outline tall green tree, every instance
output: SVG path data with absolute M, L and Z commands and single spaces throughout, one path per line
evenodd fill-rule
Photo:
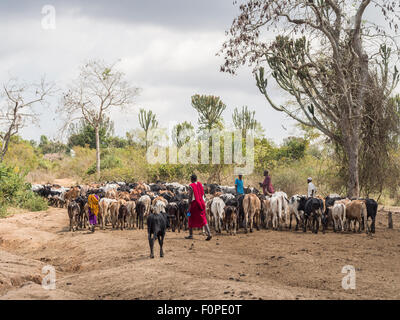
M 359 178 L 359 168 L 360 152 L 364 135 L 370 128 L 369 119 L 376 119 L 376 114 L 383 115 L 380 127 L 390 117 L 397 117 L 389 102 L 393 92 L 400 79 L 398 69 L 393 67 L 396 57 L 390 46 L 397 47 L 396 36 L 398 29 L 399 16 L 396 12 L 399 7 L 399 3 L 383 0 L 249 0 L 240 6 L 240 14 L 234 21 L 228 33 L 229 38 L 223 45 L 222 52 L 226 61 L 221 67 L 222 71 L 235 74 L 239 66 L 247 64 L 254 66 L 257 86 L 268 102 L 276 110 L 282 112 L 304 125 L 317 128 L 340 148 L 344 152 L 347 169 L 347 189 L 349 197 L 358 197 L 360 189 Z M 275 80 L 279 87 L 293 98 L 296 103 L 285 106 L 280 105 L 273 101 L 267 84 L 270 78 Z M 378 26 L 367 19 L 367 10 L 375 7 L 377 15 L 375 21 L 382 20 L 384 25 Z M 266 40 L 266 32 L 273 29 L 280 33 L 273 41 Z M 384 133 L 387 137 L 392 133 L 390 128 Z
M 210 130 L 222 127 L 222 114 L 226 107 L 226 106 L 219 97 L 215 96 L 200 95 L 196 94 L 197 95 L 192 96 L 192 106 L 198 113 L 198 121 L 201 130 Z
M 145 134 L 145 140 L 146 152 L 147 150 L 149 145 L 148 136 L 149 131 L 158 127 L 158 122 L 156 119 L 156 114 L 154 113 L 150 110 L 140 109 L 139 116 L 139 123 L 142 129 L 144 130 Z
M 89 122 L 88 124 L 83 118 L 80 122 L 71 124 L 69 128 L 68 147 L 71 148 L 75 146 L 79 146 L 83 147 L 87 146 L 92 149 L 96 149 L 96 134 L 95 129 Z M 99 130 L 99 134 L 100 146 L 103 148 L 108 147 L 111 139 L 114 133 L 114 124 L 112 120 L 108 117 L 104 117 L 100 125 Z
M 255 111 L 250 111 L 248 107 L 244 105 L 240 111 L 236 107 L 232 116 L 233 123 L 236 129 L 241 130 L 242 132 L 242 136 L 245 137 L 247 132 L 256 130 L 259 125 L 259 123 L 255 118 Z
M 190 140 L 190 136 L 194 136 L 194 128 L 192 124 L 186 121 L 185 122 L 177 124 L 173 129 L 172 134 L 172 139 L 174 143 L 177 147 L 179 149 Z

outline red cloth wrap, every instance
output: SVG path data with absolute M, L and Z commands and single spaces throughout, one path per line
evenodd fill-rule
M 203 185 L 199 182 L 190 184 L 195 198 L 196 199 L 191 202 L 190 206 L 189 211 L 191 215 L 188 220 L 188 224 L 189 228 L 201 228 L 207 224 L 206 213 L 206 206 L 203 198 L 204 192 Z

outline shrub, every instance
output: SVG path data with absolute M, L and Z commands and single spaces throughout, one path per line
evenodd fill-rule
M 47 202 L 43 199 L 31 191 L 31 185 L 25 182 L 25 175 L 20 173 L 17 167 L 10 167 L 0 163 L 0 216 L 5 217 L 8 206 L 13 206 L 30 210 L 31 211 L 39 211 L 47 209 Z

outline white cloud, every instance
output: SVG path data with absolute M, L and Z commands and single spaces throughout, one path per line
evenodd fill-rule
M 73 7 L 69 12 L 57 15 L 57 30 L 41 30 L 40 16 L 36 19 L 4 19 L 0 21 L 0 37 L 2 41 L 0 73 L 0 80 L 5 81 L 9 73 L 29 81 L 37 80 L 44 74 L 63 88 L 78 76 L 78 67 L 87 59 L 102 58 L 109 62 L 122 58 L 119 66 L 132 84 L 143 89 L 141 94 L 132 110 L 128 112 L 113 112 L 112 117 L 115 121 L 115 127 L 117 135 L 124 135 L 126 131 L 138 126 L 137 115 L 140 106 L 156 111 L 161 124 L 167 126 L 169 121 L 197 121 L 197 116 L 190 104 L 191 96 L 197 93 L 219 95 L 229 108 L 225 113 L 226 122 L 231 122 L 231 114 L 234 108 L 246 105 L 255 110 L 259 120 L 265 128 L 267 136 L 278 142 L 289 133 L 281 125 L 289 126 L 286 117 L 272 109 L 258 91 L 249 70 L 243 70 L 239 76 L 235 77 L 219 72 L 221 58 L 215 56 L 224 40 L 224 30 L 202 31 L 198 29 L 180 30 L 176 28 L 166 28 L 160 25 L 136 24 L 102 18 L 96 18 L 81 15 L 79 7 Z M 25 128 L 22 133 L 24 138 L 38 140 L 41 134 L 57 137 L 61 126 L 60 115 L 56 114 L 55 110 L 59 103 L 59 96 L 51 99 L 52 108 L 43 112 L 39 128 L 33 127 Z M 273 96 L 280 97 L 278 90 Z

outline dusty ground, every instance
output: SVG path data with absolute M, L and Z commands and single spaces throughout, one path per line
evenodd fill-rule
M 46 212 L 18 214 L 0 221 L 0 299 L 400 299 L 400 214 L 394 215 L 395 229 L 387 230 L 387 215 L 380 212 L 376 234 L 372 237 L 362 234 L 335 234 L 330 231 L 326 235 L 297 232 L 261 231 L 246 235 L 241 232 L 237 236 L 217 235 L 209 243 L 196 231 L 194 241 L 183 239 L 184 233 L 167 233 L 165 244 L 165 258 L 150 259 L 146 233 L 138 230 L 116 231 L 108 229 L 90 234 L 86 231 L 68 232 L 68 222 L 66 210 L 53 208 Z M 57 289 L 52 292 L 41 288 L 42 268 L 45 264 L 55 266 L 57 273 Z M 356 269 L 356 290 L 344 290 L 341 285 L 344 275 L 341 271 L 344 265 L 353 265 Z

